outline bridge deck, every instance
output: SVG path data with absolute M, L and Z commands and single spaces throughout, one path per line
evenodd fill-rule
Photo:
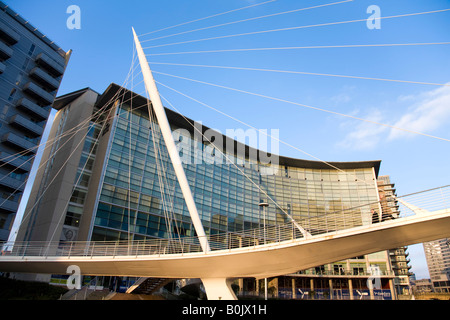
M 91 247 L 76 255 L 74 250 L 71 255 L 44 253 L 43 246 L 32 256 L 31 251 L 26 254 L 14 254 L 14 250 L 8 255 L 0 256 L 0 271 L 34 273 L 67 274 L 67 267 L 71 265 L 79 266 L 83 275 L 179 278 L 225 278 L 254 277 L 261 278 L 291 273 L 312 267 L 361 255 L 413 244 L 450 237 L 450 208 L 421 215 L 411 216 L 369 225 L 315 235 L 293 237 L 289 240 L 280 237 L 278 242 L 272 239 L 270 243 L 248 246 L 213 250 L 207 253 L 182 251 L 168 254 L 161 251 L 161 246 L 153 253 L 130 249 L 129 252 L 114 251 L 114 244 L 105 244 L 101 247 L 96 243 L 102 254 Z

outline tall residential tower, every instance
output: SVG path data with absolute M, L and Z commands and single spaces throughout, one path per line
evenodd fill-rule
M 450 292 L 450 238 L 445 238 L 434 241 L 423 243 L 427 263 L 431 279 L 432 284 L 435 292 L 446 293 Z
M 70 54 L 65 52 L 57 45 L 4 3 L 0 2 L 0 240 L 7 240 L 17 212 L 22 195 L 50 113 L 52 105 L 67 65 Z

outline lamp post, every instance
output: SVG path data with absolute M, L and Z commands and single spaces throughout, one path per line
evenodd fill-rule
M 265 232 L 266 226 L 266 221 L 265 223 L 266 217 L 266 211 L 269 204 L 265 202 L 263 202 L 258 205 L 263 208 L 263 232 L 264 244 L 266 244 L 266 230 Z M 269 299 L 268 298 L 267 277 L 266 279 L 265 277 L 265 300 Z

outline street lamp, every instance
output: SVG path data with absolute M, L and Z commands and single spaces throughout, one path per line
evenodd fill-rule
M 266 211 L 269 204 L 265 202 L 263 202 L 258 205 L 263 208 L 263 232 L 264 244 L 266 244 L 266 231 L 265 233 L 266 225 L 265 221 L 266 219 Z M 268 298 L 267 277 L 266 279 L 265 277 L 265 300 L 269 299 Z

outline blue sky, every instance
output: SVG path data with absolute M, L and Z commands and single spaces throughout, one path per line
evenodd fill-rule
M 141 36 L 142 44 L 154 71 L 200 80 L 370 120 L 450 140 L 450 44 L 424 45 L 238 51 L 180 54 L 175 53 L 237 49 L 388 44 L 439 43 L 450 41 L 450 11 L 393 18 L 388 17 L 450 8 L 449 0 L 358 0 L 345 2 L 337 0 L 258 0 L 232 0 L 222 1 L 204 0 L 130 1 L 42 0 L 4 0 L 9 5 L 65 50 L 73 49 L 73 54 L 59 91 L 59 96 L 88 86 L 102 93 L 112 81 L 121 85 L 127 77 L 133 57 L 132 25 L 139 35 L 175 25 L 264 2 L 268 3 Z M 155 73 L 156 80 L 260 129 L 279 129 L 280 139 L 324 161 L 382 160 L 380 175 L 389 174 L 400 195 L 449 184 L 449 166 L 450 150 L 448 141 L 402 131 L 304 107 L 175 78 Z M 180 111 L 192 119 L 223 132 L 228 128 L 243 128 L 241 124 L 220 115 L 160 85 L 160 92 Z M 171 63 L 279 70 L 376 78 L 443 84 L 448 86 L 287 73 L 164 65 L 155 63 Z M 421 244 L 410 247 L 413 270 L 419 279 L 428 276 Z M 381 29 L 368 29 L 366 21 L 339 23 L 370 18 L 366 8 L 376 4 L 381 10 Z M 69 29 L 66 23 L 71 14 L 65 12 L 70 5 L 77 5 L 81 10 L 81 30 Z M 298 158 L 311 159 L 308 155 L 280 144 L 281 155 Z M 236 23 L 232 22 L 337 2 L 343 3 Z M 144 93 L 142 85 L 128 86 L 138 93 Z

